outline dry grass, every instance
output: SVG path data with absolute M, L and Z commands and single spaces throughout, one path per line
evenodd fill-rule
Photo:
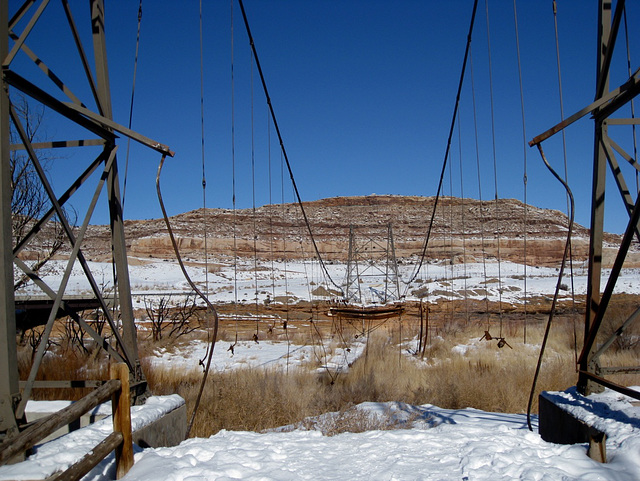
M 306 371 L 283 372 L 248 369 L 210 375 L 192 434 L 196 436 L 208 436 L 222 429 L 259 431 L 298 422 L 307 417 L 329 412 L 346 413 L 353 405 L 366 401 L 399 401 L 417 405 L 429 403 L 446 408 L 473 407 L 494 412 L 525 412 L 538 349 L 513 341 L 514 349 L 498 349 L 494 343 L 478 343 L 463 354 L 451 350 L 457 344 L 475 336 L 477 327 L 459 331 L 449 339 L 436 339 L 427 352 L 425 360 L 405 355 L 392 340 L 396 336 L 386 330 L 376 331 L 371 335 L 366 353 L 355 362 L 347 374 L 340 375 L 332 381 L 327 377 Z M 186 399 L 191 411 L 201 376 L 195 373 L 186 378 L 184 372 L 168 367 L 146 367 L 150 388 L 157 394 L 178 393 Z M 574 353 L 566 350 L 561 354 L 550 348 L 538 384 L 539 390 L 561 390 L 575 384 Z M 335 429 L 364 424 L 350 414 L 336 418 L 339 422 Z
M 527 344 L 523 344 L 524 324 L 519 316 L 511 316 L 501 331 L 513 349 L 497 347 L 496 342 L 478 341 L 487 328 L 486 317 L 454 322 L 434 322 L 424 358 L 407 355 L 407 348 L 398 345 L 418 335 L 418 323 L 408 321 L 401 325 L 391 322 L 369 334 L 367 350 L 351 367 L 348 373 L 330 377 L 310 370 L 296 369 L 287 373 L 259 368 L 210 373 L 191 436 L 208 436 L 222 429 L 259 431 L 300 422 L 306 418 L 329 412 L 337 412 L 335 426 L 327 429 L 332 433 L 366 428 L 368 421 L 351 408 L 362 401 L 398 401 L 417 405 L 429 403 L 445 408 L 474 408 L 497 412 L 525 412 L 547 315 L 537 315 L 527 319 Z M 581 314 L 564 313 L 553 325 L 537 390 L 563 390 L 576 383 L 574 337 L 581 343 Z M 170 366 L 155 366 L 142 362 L 152 392 L 159 395 L 177 393 L 187 400 L 188 412 L 192 412 L 202 373 L 188 373 Z M 358 334 L 357 326 L 349 326 L 341 331 L 329 322 L 301 322 L 287 331 L 280 326 L 268 335 L 276 339 L 292 338 L 312 345 L 322 335 L 325 348 L 332 349 Z M 44 379 L 97 378 L 104 375 L 106 360 L 96 358 L 90 365 L 96 371 L 86 376 L 87 361 L 78 355 L 48 355 L 40 376 Z M 638 345 L 629 350 L 623 344 L 602 360 L 604 365 L 639 365 L 640 361 Z M 21 379 L 26 378 L 30 355 L 25 348 L 21 353 Z M 640 376 L 617 377 L 618 382 L 628 385 L 640 385 Z M 151 352 L 158 344 L 142 343 L 140 352 Z M 619 318 L 628 314 L 628 305 L 618 306 Z M 493 335 L 498 335 L 498 326 L 492 317 L 490 328 Z M 533 411 L 538 411 L 536 395 Z M 636 331 L 629 333 L 632 342 Z M 191 340 L 186 337 L 179 342 Z
M 222 429 L 247 430 L 258 431 L 291 423 L 305 417 L 322 413 L 322 409 L 314 409 L 317 399 L 321 399 L 322 384 L 318 382 L 317 377 L 310 372 L 298 371 L 287 374 L 283 372 L 246 369 L 223 373 L 212 373 L 209 377 L 192 431 L 193 436 L 208 436 Z M 182 371 L 170 368 L 145 368 L 150 387 L 155 394 L 177 393 L 187 401 L 187 410 L 192 413 L 202 374 L 194 373 L 186 375 Z
M 99 350 L 92 351 L 89 355 L 80 352 L 75 348 L 63 342 L 46 352 L 35 380 L 74 380 L 78 379 L 89 380 L 104 380 L 109 378 L 109 366 L 105 355 Z M 71 400 L 77 400 L 89 393 L 92 389 L 78 388 L 43 389 L 37 388 L 32 391 L 31 399 L 38 400 L 58 399 Z M 18 364 L 19 378 L 24 381 L 28 378 L 34 353 L 32 349 L 24 346 L 18 348 Z

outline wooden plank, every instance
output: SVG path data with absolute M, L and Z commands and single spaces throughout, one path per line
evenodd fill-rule
M 96 388 L 101 386 L 106 382 L 102 380 L 36 380 L 33 384 L 34 388 L 50 389 L 73 388 Z M 19 385 L 22 390 L 26 385 L 26 381 L 20 381 Z
M 122 385 L 122 389 L 113 393 L 112 398 L 113 420 L 113 428 L 114 432 L 121 432 L 123 437 L 123 442 L 115 449 L 116 459 L 116 480 L 124 477 L 134 463 L 133 458 L 133 448 L 131 427 L 130 404 L 129 373 L 128 367 L 125 363 L 111 364 L 110 374 L 113 379 L 119 379 Z
M 123 440 L 123 435 L 119 432 L 113 432 L 80 460 L 65 471 L 49 479 L 52 481 L 76 481 L 82 479 L 90 471 L 112 451 L 122 444 Z

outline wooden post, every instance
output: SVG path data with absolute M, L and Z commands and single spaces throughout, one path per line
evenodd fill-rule
M 417 351 L 417 354 L 420 354 L 422 352 L 423 334 L 423 326 L 424 322 L 423 309 L 423 303 L 421 298 L 419 306 L 420 321 L 419 340 Z
M 134 463 L 133 456 L 132 433 L 131 426 L 130 403 L 129 370 L 125 363 L 120 363 L 116 364 L 112 364 L 110 370 L 110 377 L 121 381 L 121 390 L 114 393 L 112 397 L 113 427 L 113 432 L 121 432 L 123 437 L 123 442 L 115 449 L 116 461 L 116 480 L 124 477 Z
M 588 456 L 592 459 L 598 462 L 603 463 L 607 463 L 606 448 L 606 434 L 595 429 L 591 428 L 589 431 L 589 441 Z
M 425 323 L 424 340 L 422 345 L 422 349 L 421 358 L 424 359 L 429 334 L 429 307 L 427 304 L 427 307 L 425 311 L 424 310 L 425 316 Z

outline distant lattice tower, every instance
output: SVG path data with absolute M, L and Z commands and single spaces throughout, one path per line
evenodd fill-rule
M 351 225 L 349 235 L 349 246 L 345 290 L 345 302 L 350 303 L 379 303 L 384 304 L 400 300 L 400 291 L 398 266 L 395 254 L 392 225 L 388 224 L 385 235 L 374 237 L 371 232 L 364 232 Z

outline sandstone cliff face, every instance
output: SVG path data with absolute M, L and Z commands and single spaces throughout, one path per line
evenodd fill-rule
M 557 265 L 564 251 L 568 220 L 562 212 L 527 206 L 515 199 L 501 199 L 496 202 L 446 197 L 440 198 L 432 221 L 435 197 L 373 196 L 330 198 L 303 204 L 318 249 L 325 261 L 347 261 L 351 231 L 353 240 L 373 239 L 380 245 L 388 245 L 391 231 L 396 257 L 401 260 L 415 258 L 421 254 L 430 224 L 431 229 L 426 258 L 449 260 L 454 263 L 480 261 L 483 257 L 494 258 L 533 265 Z M 205 257 L 205 224 L 207 252 L 214 257 L 232 256 L 270 258 L 300 258 L 314 255 L 314 248 L 300 208 L 297 204 L 266 205 L 254 210 L 200 209 L 172 217 L 171 221 L 182 255 L 196 260 Z M 135 257 L 151 257 L 170 258 L 174 256 L 164 221 L 125 221 L 129 255 Z M 88 236 L 90 240 L 85 249 L 87 257 L 102 260 L 109 255 L 109 239 L 107 226 L 92 226 Z M 574 262 L 583 262 L 588 254 L 589 232 L 582 226 L 574 224 L 572 247 Z M 605 251 L 605 263 L 611 263 L 621 236 L 606 234 L 605 239 L 609 246 Z M 640 254 L 634 251 L 629 256 L 628 266 L 640 265 Z

